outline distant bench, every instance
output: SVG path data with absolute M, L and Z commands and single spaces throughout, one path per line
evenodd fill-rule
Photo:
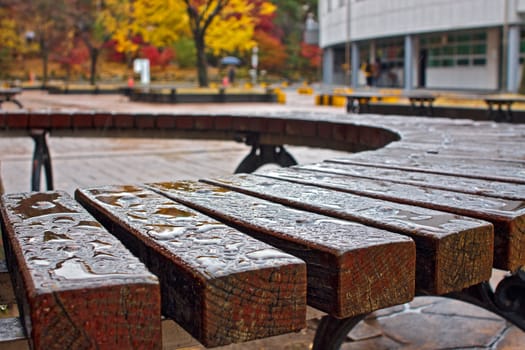
M 412 112 L 417 115 L 429 116 L 433 116 L 433 104 L 436 98 L 437 97 L 433 94 L 422 92 L 413 92 L 402 94 L 391 94 L 378 91 L 364 91 L 360 92 L 356 92 L 340 94 L 336 94 L 336 96 L 344 96 L 347 100 L 346 109 L 347 113 L 370 113 L 370 102 L 374 100 L 378 101 L 389 98 L 405 98 L 409 100 Z
M 512 110 L 512 106 L 516 103 L 525 103 L 525 98 L 521 97 L 511 96 L 487 96 L 483 98 L 488 107 L 488 114 L 492 120 L 503 122 L 512 122 L 514 118 Z
M 102 186 L 76 190 L 75 199 L 62 192 L 39 192 L 3 195 L 1 213 L 7 260 L 28 335 L 32 344 L 82 344 L 115 345 L 124 341 L 148 343 L 148 348 L 159 348 L 160 314 L 177 322 L 205 346 L 211 347 L 295 331 L 305 327 L 306 303 L 324 314 L 314 340 L 314 349 L 338 349 L 350 329 L 372 311 L 410 301 L 416 295 L 439 295 L 465 300 L 495 312 L 524 330 L 525 248 L 525 185 L 523 131 L 520 126 L 422 118 L 418 123 L 398 117 L 383 118 L 370 115 L 365 126 L 350 116 L 335 114 L 298 115 L 294 113 L 234 116 L 216 115 L 153 116 L 126 114 L 26 114 L 26 123 L 18 128 L 13 123 L 24 118 L 20 113 L 4 113 L 5 134 L 31 130 L 32 123 L 44 123 L 51 134 L 62 135 L 150 136 L 154 133 L 169 137 L 194 135 L 227 137 L 249 131 L 268 144 L 312 144 L 351 149 L 377 149 L 319 163 L 197 181 Z M 488 282 L 493 267 L 511 272 L 493 291 Z M 15 286 L 55 285 L 65 290 L 51 298 L 45 287 L 34 291 Z M 76 294 L 82 292 L 98 312 L 86 313 Z M 41 302 L 49 306 L 49 317 L 31 305 Z M 136 341 L 123 331 L 143 328 Z M 134 267 L 128 274 L 120 270 L 119 260 Z
M 73 113 L 40 111 L 2 111 L 0 115 L 0 133 L 9 136 L 31 136 L 35 143 L 32 166 L 31 190 L 40 190 L 42 168 L 45 170 L 47 189 L 53 189 L 52 163 L 51 154 L 47 142 L 49 135 L 56 137 L 118 137 L 203 139 L 232 140 L 244 142 L 251 147 L 251 151 L 241 162 L 235 170 L 236 173 L 254 171 L 263 165 L 273 163 L 283 166 L 288 166 L 298 164 L 293 156 L 286 150 L 285 145 L 299 145 L 344 150 L 353 152 L 379 148 L 399 138 L 397 134 L 379 126 L 375 127 L 335 123 L 329 120 L 311 120 L 300 118 L 294 113 L 282 114 L 278 116 L 253 116 L 234 115 L 164 114 L 92 112 L 77 112 Z
M 22 92 L 22 89 L 18 88 L 0 88 L 0 111 L 2 108 L 2 104 L 6 102 L 10 102 L 16 104 L 19 108 L 23 108 L 22 104 L 19 100 L 14 97 L 18 95 Z

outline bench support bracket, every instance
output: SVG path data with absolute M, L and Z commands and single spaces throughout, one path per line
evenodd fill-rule
M 323 317 L 319 323 L 313 343 L 312 350 L 335 350 L 339 349 L 350 331 L 369 314 L 363 314 L 358 316 L 341 319 L 338 319 L 329 315 Z
M 48 132 L 45 130 L 31 130 L 30 135 L 34 141 L 35 145 L 32 163 L 32 168 L 31 191 L 40 191 L 41 170 L 43 166 L 45 171 L 47 190 L 53 190 L 53 179 L 50 152 L 47 143 L 47 136 Z
M 460 292 L 451 293 L 445 296 L 455 299 L 473 304 L 495 313 L 513 324 L 525 332 L 525 270 L 523 267 L 515 273 L 504 278 L 498 285 L 494 291 L 488 282 L 484 282 L 468 288 Z
M 258 134 L 249 134 L 241 138 L 238 138 L 238 141 L 243 141 L 248 145 L 252 146 L 250 153 L 244 158 L 235 170 L 235 174 L 242 173 L 252 173 L 260 167 L 267 164 L 277 164 L 283 167 L 293 166 L 298 164 L 291 154 L 285 149 L 283 145 L 270 145 L 260 144 Z

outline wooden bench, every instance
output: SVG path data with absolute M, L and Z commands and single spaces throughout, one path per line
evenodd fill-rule
M 347 113 L 370 113 L 370 101 L 380 101 L 389 98 L 404 98 L 408 99 L 411 106 L 412 113 L 416 115 L 433 116 L 433 104 L 436 98 L 436 95 L 423 92 L 413 92 L 402 94 L 390 94 L 377 91 L 364 91 L 360 92 L 356 92 L 344 94 L 338 94 L 336 95 L 346 97 L 347 101 L 346 108 Z
M 14 97 L 22 92 L 22 89 L 18 88 L 0 88 L 0 109 L 2 109 L 2 104 L 5 102 L 10 102 L 16 104 L 19 108 L 23 108 L 23 106 L 21 102 Z
M 221 123 L 226 116 L 150 116 L 150 131 L 163 123 L 173 122 L 172 135 L 186 124 L 184 131 L 216 133 L 220 124 L 223 131 L 250 132 L 269 143 L 323 143 L 357 150 L 378 148 L 402 135 L 402 139 L 378 150 L 357 153 L 316 164 L 307 164 L 285 169 L 259 171 L 257 175 L 241 174 L 200 181 L 104 186 L 77 190 L 75 200 L 60 192 L 8 194 L 2 198 L 2 224 L 7 252 L 8 262 L 11 278 L 27 282 L 43 276 L 54 283 L 55 274 L 30 275 L 28 265 L 39 269 L 43 253 L 25 255 L 19 245 L 38 239 L 45 242 L 41 249 L 75 246 L 104 249 L 104 245 L 80 239 L 68 240 L 72 209 L 87 222 L 103 224 L 95 229 L 103 236 L 114 234 L 159 280 L 160 298 L 155 325 L 162 316 L 174 320 L 207 347 L 296 331 L 305 325 L 306 303 L 324 314 L 314 340 L 314 349 L 338 349 L 349 330 L 370 312 L 409 301 L 416 295 L 438 295 L 464 300 L 495 312 L 525 331 L 524 293 L 525 285 L 524 215 L 525 211 L 525 165 L 522 153 L 523 127 L 514 125 L 442 120 L 438 118 L 413 120 L 368 115 L 366 126 L 351 118 L 341 120 L 341 115 L 317 115 L 315 119 L 284 113 L 277 115 L 230 116 L 228 127 Z M 136 115 L 82 115 L 83 119 L 71 114 L 66 124 L 58 113 L 47 120 L 40 115 L 52 132 L 74 133 L 73 124 L 104 117 L 105 123 L 127 120 L 122 127 L 103 129 L 115 134 L 139 121 Z M 488 282 L 493 267 L 510 271 L 494 292 Z M 31 305 L 33 294 L 17 289 L 18 304 Z M 4 114 L 10 133 L 15 131 L 13 118 L 21 114 Z M 62 205 L 58 215 L 45 215 L 57 200 Z M 84 291 L 89 281 L 79 281 L 74 293 Z M 62 266 L 62 271 L 78 272 L 78 266 Z M 24 131 L 33 121 L 33 114 L 28 113 Z M 122 305 L 106 306 L 118 314 Z M 20 232 L 30 235 L 27 241 L 19 238 Z M 130 327 L 138 327 L 135 319 L 129 318 Z M 112 300 L 98 290 L 99 299 Z M 27 306 L 24 315 L 31 315 L 32 309 Z M 88 323 L 100 320 L 97 313 Z
M 486 103 L 488 108 L 487 112 L 490 118 L 498 122 L 512 122 L 514 118 L 513 116 L 512 107 L 515 103 L 525 103 L 525 98 L 521 97 L 511 96 L 488 96 L 483 98 L 484 102 Z

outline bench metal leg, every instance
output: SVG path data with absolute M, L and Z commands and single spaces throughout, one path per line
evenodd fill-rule
M 235 173 L 252 173 L 260 167 L 266 164 L 277 164 L 283 167 L 293 166 L 298 164 L 291 154 L 281 145 L 258 145 L 253 145 L 250 153 L 243 159 L 235 171 Z
M 250 153 L 243 159 L 234 172 L 235 174 L 242 173 L 251 173 L 255 171 L 260 167 L 267 164 L 276 164 L 282 167 L 286 167 L 296 165 L 298 164 L 292 155 L 285 149 L 283 145 L 270 145 L 260 144 L 259 139 L 259 134 L 255 133 L 247 133 L 236 137 L 236 141 L 243 142 L 248 145 L 252 146 Z
M 338 319 L 328 315 L 323 317 L 317 329 L 313 344 L 312 350 L 338 350 L 346 338 L 348 333 L 361 321 L 368 315 L 364 314 L 353 317 L 342 319 Z
M 53 190 L 53 179 L 51 162 L 51 158 L 49 150 L 47 143 L 47 131 L 43 130 L 33 130 L 30 135 L 34 141 L 35 145 L 32 164 L 32 168 L 31 191 L 40 191 L 41 168 L 44 167 L 46 179 L 47 190 Z
M 16 99 L 10 99 L 9 101 L 13 102 L 15 104 L 21 109 L 23 109 L 23 106 L 21 102 Z
M 494 291 L 488 282 L 483 282 L 477 285 L 468 288 L 460 292 L 456 292 L 445 295 L 447 297 L 470 303 L 495 313 L 515 325 L 525 332 L 525 270 L 523 267 L 515 273 L 504 278 L 498 285 Z
M 503 103 L 491 103 L 487 102 L 488 106 L 488 111 L 487 111 L 490 119 L 492 119 L 497 122 L 512 122 L 513 120 L 513 116 L 511 107 L 512 103 L 505 103 L 506 107 L 506 109 L 503 108 Z M 494 105 L 496 105 L 496 108 L 494 108 Z

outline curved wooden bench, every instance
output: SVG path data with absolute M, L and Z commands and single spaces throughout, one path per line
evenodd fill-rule
M 149 268 L 160 273 L 171 270 L 149 258 L 159 253 L 147 252 L 144 247 L 156 247 L 150 240 L 131 238 L 144 236 L 149 220 L 176 220 L 170 216 L 160 216 L 134 211 L 135 206 L 144 207 L 157 196 L 200 213 L 278 248 L 305 261 L 308 269 L 306 290 L 309 304 L 327 313 L 320 325 L 314 343 L 314 349 L 337 349 L 350 329 L 370 311 L 411 300 L 410 281 L 415 284 L 415 293 L 419 295 L 442 295 L 468 301 L 499 314 L 525 331 L 524 293 L 525 287 L 525 191 L 524 130 L 523 126 L 457 120 L 390 117 L 366 115 L 366 124 L 361 116 L 299 112 L 243 115 L 160 115 L 93 113 L 3 112 L 0 116 L 0 125 L 5 135 L 38 135 L 44 158 L 49 155 L 45 140 L 46 136 L 119 137 L 168 137 L 230 139 L 240 139 L 252 145 L 254 154 L 248 163 L 258 164 L 262 146 L 281 147 L 288 144 L 331 148 L 353 152 L 364 151 L 324 162 L 262 172 L 256 175 L 241 174 L 223 178 L 171 183 L 144 184 L 140 186 L 103 187 L 77 190 L 76 199 L 112 233 L 130 235 L 122 239 L 133 253 L 146 261 Z M 512 272 L 493 291 L 488 282 L 492 266 Z M 401 247 L 401 237 L 415 243 L 415 271 L 411 269 L 410 246 Z M 369 240 L 352 248 L 344 245 L 357 239 L 364 234 Z M 207 327 L 189 325 L 195 334 Z M 163 312 L 173 318 L 182 317 L 170 312 L 163 305 Z M 363 295 L 367 301 L 354 302 L 357 295 Z M 390 233 L 360 233 L 365 228 L 372 231 Z M 320 231 L 331 234 L 318 240 Z M 241 341 L 248 338 L 229 338 L 225 341 Z M 407 280 L 395 279 L 396 271 Z M 387 261 L 386 266 L 372 263 Z M 396 284 L 402 293 L 394 293 Z M 128 221 L 130 215 L 138 222 Z M 227 245 L 217 244 L 217 250 Z
M 0 132 L 7 136 L 15 136 L 30 135 L 35 142 L 31 187 L 34 192 L 40 189 L 41 168 L 45 170 L 47 189 L 53 189 L 51 155 L 47 142 L 47 137 L 104 137 L 173 138 L 230 140 L 243 141 L 252 149 L 234 172 L 252 172 L 264 164 L 275 163 L 284 166 L 296 165 L 294 158 L 286 150 L 284 145 L 298 145 L 343 150 L 354 152 L 379 148 L 399 138 L 397 134 L 379 126 L 356 125 L 341 122 L 336 119 L 313 119 L 292 114 L 284 115 L 197 115 L 107 113 L 95 112 L 77 112 L 73 113 L 34 111 L 29 112 L 0 112 Z

